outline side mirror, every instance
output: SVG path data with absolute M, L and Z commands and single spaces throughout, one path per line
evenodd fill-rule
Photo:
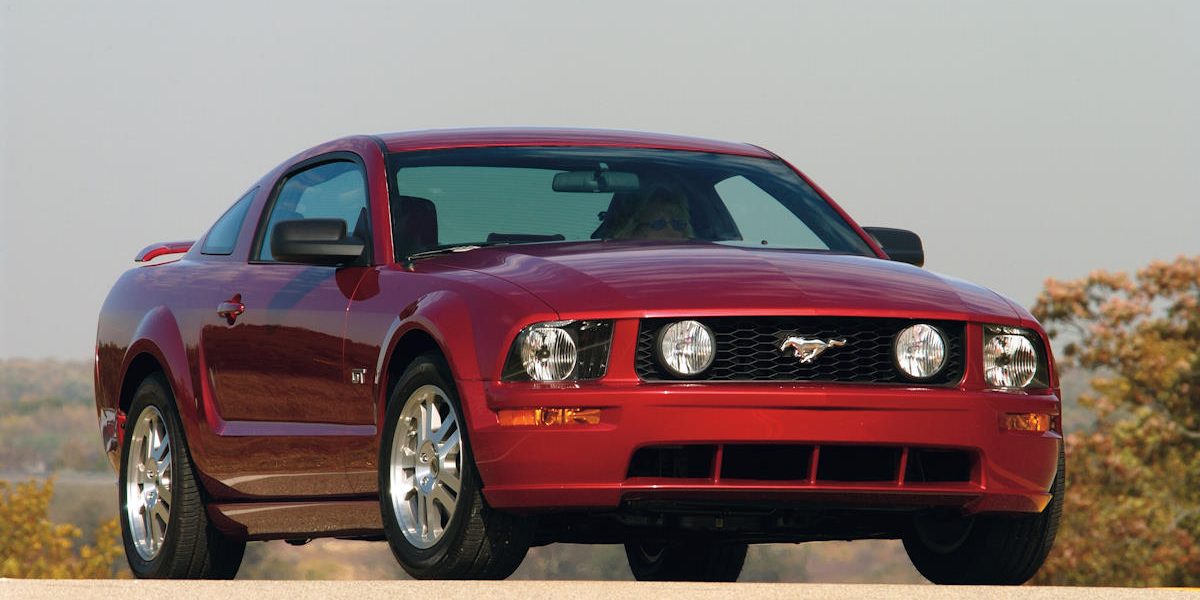
M 344 220 L 323 218 L 282 221 L 277 223 L 273 229 L 270 242 L 271 253 L 276 260 L 287 262 L 310 263 L 326 265 L 336 265 L 352 262 L 361 256 L 365 247 L 364 241 L 356 237 L 347 236 L 347 226 Z
M 864 227 L 863 229 L 876 240 L 891 260 L 911 264 L 918 267 L 922 267 L 924 263 L 924 254 L 922 242 L 917 234 L 908 230 L 880 227 Z

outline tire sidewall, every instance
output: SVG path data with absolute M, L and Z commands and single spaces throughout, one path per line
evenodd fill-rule
M 406 569 L 417 572 L 434 569 L 447 558 L 448 554 L 459 548 L 466 524 L 476 498 L 479 485 L 470 446 L 466 417 L 448 369 L 443 361 L 429 356 L 421 356 L 406 369 L 389 396 L 384 428 L 380 444 L 379 465 L 380 505 L 386 538 L 396 557 Z M 404 404 L 413 391 L 424 385 L 435 385 L 443 391 L 457 413 L 461 446 L 461 486 L 451 522 L 439 540 L 428 549 L 417 548 L 408 541 L 398 522 L 391 503 L 391 458 L 394 436 Z
M 626 544 L 626 554 L 630 568 L 636 580 L 643 581 L 658 581 L 664 579 L 668 567 L 667 562 L 671 548 L 665 544 L 659 544 L 655 556 L 650 556 L 651 552 L 647 551 L 647 543 L 639 542 Z
M 732 582 L 738 579 L 743 568 L 748 548 L 745 542 L 723 542 L 719 540 L 694 541 L 657 544 L 642 542 L 626 543 L 625 548 L 631 572 L 638 581 Z
M 164 565 L 169 565 L 180 536 L 179 511 L 172 505 L 162 546 L 155 558 L 149 561 L 142 559 L 132 539 L 129 523 L 127 488 L 127 477 L 133 431 L 145 410 L 152 406 L 161 414 L 171 442 L 171 475 L 173 498 L 176 504 L 182 499 L 182 489 L 174 483 L 182 481 L 181 464 L 184 440 L 182 430 L 176 415 L 172 394 L 160 376 L 155 375 L 144 380 L 135 392 L 130 408 L 122 441 L 120 468 L 118 479 L 120 523 L 124 548 L 128 564 L 136 576 L 150 578 L 163 577 Z
M 1060 444 L 1058 458 L 1058 469 L 1049 489 L 1052 495 L 1049 503 L 1040 513 L 1023 515 L 989 514 L 972 516 L 973 524 L 964 539 L 954 548 L 934 548 L 914 528 L 903 539 L 903 544 L 914 565 L 921 574 L 934 583 L 989 585 L 1019 585 L 1033 577 L 1044 562 L 1053 544 L 1064 502 L 1066 473 L 1064 447 Z M 1021 552 L 1029 552 L 1031 571 L 1021 568 L 996 571 L 991 553 L 1011 540 L 1018 528 L 1031 528 L 1031 536 L 1022 538 Z

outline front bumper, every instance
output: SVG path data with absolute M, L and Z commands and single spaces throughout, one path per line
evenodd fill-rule
M 969 514 L 985 512 L 1039 512 L 1048 504 L 1062 439 L 1059 425 L 1045 433 L 1003 431 L 1000 424 L 1005 413 L 1038 412 L 1055 416 L 1054 423 L 1061 423 L 1059 398 L 1052 393 L 1022 394 L 965 391 L 960 389 L 833 384 L 749 383 L 634 383 L 541 384 L 458 381 L 471 417 L 470 441 L 487 500 L 494 507 L 513 510 L 614 509 L 629 501 L 702 501 L 743 505 L 763 502 L 834 507 L 901 508 L 956 507 Z M 961 481 L 935 483 L 911 481 L 900 465 L 891 481 L 825 481 L 818 470 L 807 469 L 804 477 L 788 480 L 723 479 L 719 460 L 710 472 L 698 477 L 630 477 L 630 464 L 636 450 L 650 446 L 698 444 L 723 448 L 744 445 L 803 445 L 819 456 L 820 448 L 849 447 L 894 448 L 902 466 L 910 452 L 926 449 L 958 450 L 971 457 L 970 475 Z M 601 408 L 599 425 L 537 426 L 500 426 L 495 410 L 534 407 Z

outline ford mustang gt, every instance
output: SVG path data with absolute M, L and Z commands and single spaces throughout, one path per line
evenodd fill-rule
M 346 137 L 300 152 L 254 183 L 197 241 L 152 244 L 115 284 L 100 313 L 95 368 L 96 400 L 103 443 L 119 475 L 120 519 L 128 562 L 138 577 L 225 578 L 236 575 L 247 541 L 281 539 L 299 543 L 321 537 L 387 541 L 403 569 L 417 578 L 507 578 L 531 547 L 559 542 L 624 544 L 632 572 L 640 580 L 737 580 L 750 544 L 879 538 L 901 539 L 916 568 L 932 582 L 1020 584 L 1037 572 L 1053 543 L 1063 503 L 1064 469 L 1059 386 L 1046 334 L 1026 309 L 985 288 L 924 270 L 920 237 L 900 229 L 860 227 L 818 187 L 779 156 L 756 146 L 666 135 L 598 130 L 476 129 Z

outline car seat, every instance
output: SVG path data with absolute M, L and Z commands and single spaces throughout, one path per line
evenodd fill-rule
M 400 196 L 394 206 L 393 239 L 397 257 L 405 257 L 426 250 L 438 247 L 438 227 L 436 206 L 431 200 L 412 196 Z

